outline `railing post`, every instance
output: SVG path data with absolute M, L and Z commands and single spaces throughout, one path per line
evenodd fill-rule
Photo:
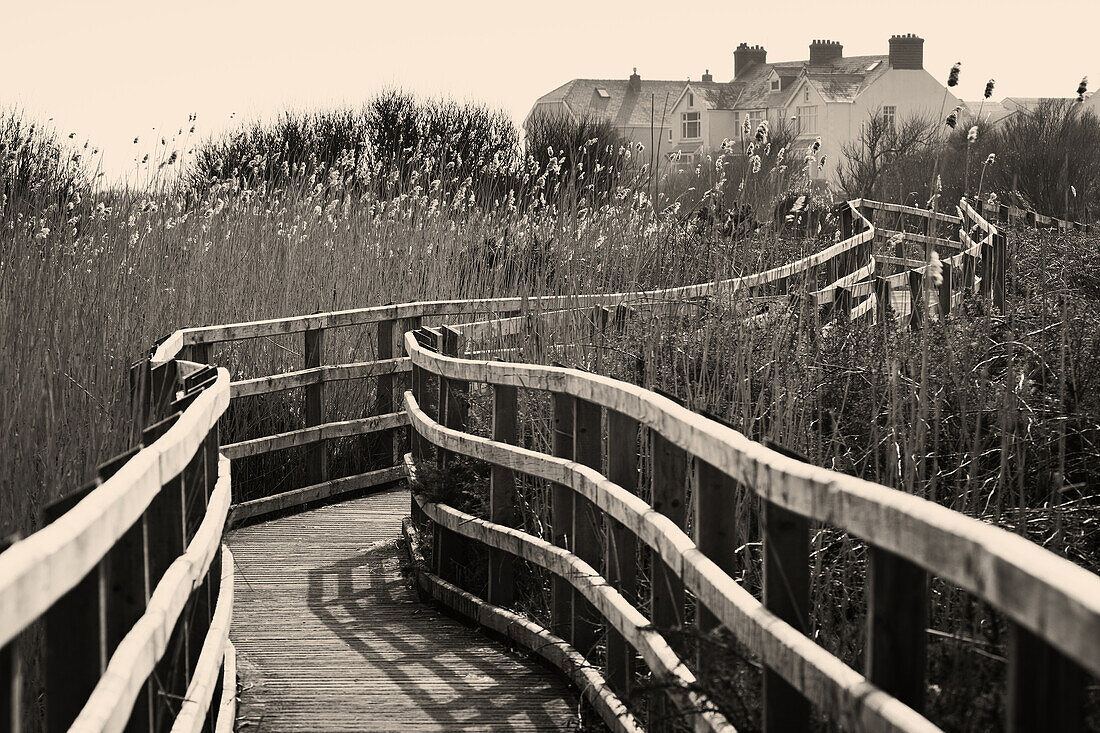
M 686 525 L 686 495 L 687 453 L 650 428 L 650 453 L 652 461 L 651 482 L 651 503 L 654 509 L 669 518 L 682 530 Z M 651 550 L 651 621 L 656 628 L 667 636 L 670 630 L 681 631 L 684 625 L 685 593 L 683 582 L 665 563 L 657 550 Z M 668 730 L 672 718 L 667 695 L 662 693 L 648 695 L 650 730 Z M 682 656 L 684 649 L 682 639 L 673 636 L 667 641 Z
M 188 351 L 189 360 L 202 364 L 211 364 L 211 350 L 212 344 L 208 343 L 197 343 L 189 346 Z
M 573 459 L 573 398 L 568 394 L 553 393 L 551 399 L 552 456 Z M 551 518 L 553 544 L 571 550 L 573 534 L 573 509 L 574 491 L 569 487 L 554 483 L 551 488 Z M 572 639 L 572 626 L 573 588 L 568 581 L 555 575 L 551 581 L 551 631 L 562 639 Z
M 149 575 L 148 530 L 145 515 L 120 537 L 121 538 L 106 556 L 107 580 L 105 599 L 106 605 L 106 654 L 109 659 L 124 637 L 144 614 L 151 592 Z M 152 712 L 148 685 L 143 685 L 135 702 L 128 731 L 149 731 Z M 105 481 L 124 465 L 124 461 L 117 460 L 101 465 L 97 473 L 100 481 Z
M 809 605 L 809 524 L 806 518 L 765 499 L 763 503 L 763 587 L 764 607 L 803 633 L 808 631 Z M 804 730 L 808 729 L 810 708 L 808 702 L 798 691 L 779 675 L 765 667 L 763 677 L 763 730 L 769 733 L 784 731 Z M 805 459 L 774 444 L 768 444 L 772 449 L 801 460 Z
M 5 730 L 11 733 L 20 733 L 22 721 L 22 711 L 21 706 L 23 681 L 21 647 L 21 635 L 17 635 L 7 645 L 0 647 L 0 730 Z M 0 538 L 0 554 L 18 540 L 19 536 L 14 534 L 5 538 Z
M 939 310 L 941 320 L 945 319 L 950 315 L 953 289 L 953 265 L 944 262 L 942 272 L 942 281 L 938 288 Z
M 516 500 L 514 473 L 509 469 L 492 465 L 490 477 L 490 521 L 509 527 L 517 527 L 520 519 Z M 517 441 L 517 388 L 509 385 L 493 385 L 493 413 L 492 430 L 493 440 L 514 445 Z M 509 553 L 490 548 L 489 553 L 488 584 L 488 603 L 503 607 L 511 606 L 514 601 L 514 559 Z
M 49 608 L 44 615 L 45 637 L 45 731 L 68 731 L 98 682 L 106 666 L 106 621 L 102 601 L 106 580 L 105 562 L 101 561 L 74 587 Z M 42 515 L 44 525 L 54 521 L 71 509 L 97 486 L 99 482 L 92 482 L 66 497 L 44 508 Z
M 992 238 L 993 272 L 992 292 L 995 306 L 1000 309 L 1002 314 L 1007 313 L 1006 305 L 1006 281 L 1007 241 L 1006 237 L 998 231 Z
M 866 675 L 868 680 L 918 712 L 923 711 L 927 651 L 926 636 L 929 596 L 927 571 L 904 558 L 872 545 L 869 549 L 866 594 L 868 599 L 866 657 Z
M 447 581 L 466 587 L 460 571 L 469 565 L 469 540 L 448 529 L 439 527 L 437 562 L 438 574 Z M 438 381 L 438 422 L 446 427 L 458 430 L 466 430 L 467 382 L 449 379 L 439 376 Z M 461 334 L 443 325 L 437 332 L 440 353 L 447 356 L 458 356 L 461 351 Z M 437 453 L 440 470 L 445 469 L 455 458 L 448 452 L 438 448 Z
M 695 531 L 695 541 L 701 553 L 716 564 L 725 574 L 733 576 L 736 571 L 737 530 L 735 505 L 738 494 L 738 483 L 732 478 L 705 461 L 696 458 Z M 718 618 L 700 602 L 697 608 L 697 622 L 701 636 L 705 636 L 719 627 Z M 713 665 L 717 651 L 703 643 L 702 637 L 697 645 L 697 667 L 704 676 Z
M 1022 733 L 1034 731 L 1085 731 L 1085 673 L 1081 668 L 1032 632 L 1016 623 L 1009 621 L 1007 719 L 1006 729 L 1010 733 Z
M 924 276 L 919 272 L 910 270 L 908 279 L 909 281 L 910 303 L 910 317 L 909 326 L 911 330 L 918 330 L 922 327 L 925 316 L 925 305 Z
M 610 481 L 634 494 L 638 481 L 638 442 L 639 426 L 636 420 L 614 410 L 607 410 L 607 475 Z M 610 585 L 618 590 L 629 603 L 636 605 L 636 538 L 630 529 L 609 517 L 607 523 L 605 558 L 605 576 Z M 607 680 L 621 700 L 629 699 L 632 684 L 635 651 L 615 629 L 608 625 L 606 658 Z
M 598 471 L 602 470 L 602 409 L 599 404 L 575 398 L 574 405 L 574 460 Z M 599 572 L 602 555 L 601 539 L 602 531 L 601 514 L 595 504 L 585 496 L 575 493 L 573 499 L 573 526 L 574 532 L 573 553 Z M 587 657 L 592 653 L 599 638 L 600 617 L 590 603 L 577 592 L 573 602 L 573 647 Z
M 374 414 L 379 415 L 394 412 L 394 374 L 381 374 L 376 377 L 375 384 L 376 396 Z M 384 320 L 376 323 L 376 360 L 392 359 L 394 354 L 394 320 Z M 384 430 L 375 437 L 374 454 L 386 465 L 399 465 L 400 458 L 397 452 L 394 430 Z
M 327 455 L 328 447 L 326 441 L 318 441 L 307 448 L 307 485 L 314 485 L 328 481 Z M 305 419 L 306 427 L 324 424 L 324 383 L 307 385 L 305 396 Z M 304 345 L 304 366 L 306 369 L 320 367 L 323 361 L 324 328 L 305 330 Z

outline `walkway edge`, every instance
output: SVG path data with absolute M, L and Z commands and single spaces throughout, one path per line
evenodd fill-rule
M 644 730 L 607 683 L 601 671 L 592 665 L 572 646 L 533 621 L 511 611 L 488 603 L 427 571 L 420 549 L 421 545 L 418 533 L 410 518 L 402 520 L 402 531 L 418 591 L 425 597 L 461 614 L 482 627 L 493 630 L 526 649 L 538 655 L 553 666 L 579 690 L 609 728 L 617 733 L 640 733 Z

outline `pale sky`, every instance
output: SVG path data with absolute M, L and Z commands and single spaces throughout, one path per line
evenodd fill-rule
M 886 54 L 890 34 L 914 32 L 925 39 L 925 69 L 943 79 L 954 61 L 963 61 L 959 96 L 977 100 L 990 76 L 997 79 L 996 96 L 1072 96 L 1082 75 L 1089 74 L 1091 90 L 1100 86 L 1100 9 L 1092 0 L 1005 0 L 995 3 L 929 1 L 896 3 L 885 0 L 722 2 L 601 3 L 597 2 L 392 2 L 237 0 L 176 2 L 115 0 L 0 0 L 0 105 L 24 107 L 33 117 L 52 118 L 59 132 L 102 148 L 107 176 L 119 179 L 167 132 L 189 127 L 188 115 L 198 114 L 196 135 L 205 136 L 254 117 L 268 117 L 284 109 L 357 104 L 386 86 L 400 86 L 420 94 L 482 100 L 522 120 L 535 98 L 574 77 L 626 78 L 635 65 L 643 78 L 698 79 L 708 67 L 718 82 L 732 78 L 732 51 L 740 41 L 766 46 L 769 61 L 805 59 L 811 39 L 840 40 L 846 55 Z

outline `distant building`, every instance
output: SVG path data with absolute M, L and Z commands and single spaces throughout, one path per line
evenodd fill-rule
M 809 46 L 809 60 L 768 63 L 766 49 L 741 43 L 734 52 L 732 81 L 716 83 L 709 71 L 698 81 L 645 81 L 635 71 L 627 80 L 575 79 L 537 99 L 527 119 L 544 114 L 563 115 L 577 120 L 589 115 L 609 119 L 625 138 L 648 145 L 660 143 L 661 156 L 677 155 L 688 162 L 719 148 L 725 139 L 740 141 L 740 128 L 747 115 L 754 129 L 765 118 L 773 128 L 789 125 L 796 137 L 795 154 L 802 156 L 802 149 L 821 136 L 823 153 L 832 161 L 822 173 L 815 162 L 811 169 L 812 177 L 832 179 L 844 144 L 857 140 L 862 126 L 874 113 L 895 122 L 915 114 L 934 116 L 963 103 L 952 94 L 945 95 L 946 87 L 923 68 L 923 39 L 911 34 L 890 37 L 888 54 L 845 57 L 840 42 L 816 39 Z
M 1033 112 L 1038 107 L 1040 103 L 1055 98 L 1021 97 L 1007 97 L 1000 101 L 987 100 L 971 101 L 965 102 L 965 106 L 970 114 L 968 124 L 974 124 L 973 120 L 977 119 L 995 127 L 1003 123 L 1015 115 Z M 1087 94 L 1082 104 L 1082 110 L 1088 109 L 1100 115 L 1100 98 L 1095 94 Z M 1066 98 L 1060 98 L 1066 101 L 1075 101 L 1076 97 Z

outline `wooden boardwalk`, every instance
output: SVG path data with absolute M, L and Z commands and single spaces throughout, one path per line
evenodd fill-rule
M 510 651 L 471 628 L 420 602 L 401 569 L 405 553 L 397 547 L 401 518 L 409 512 L 409 492 L 401 488 L 244 528 L 230 534 L 228 540 L 236 561 L 237 596 L 230 636 L 237 649 L 241 691 L 238 730 L 246 731 L 519 730 L 562 730 L 574 724 L 575 697 L 551 670 Z

